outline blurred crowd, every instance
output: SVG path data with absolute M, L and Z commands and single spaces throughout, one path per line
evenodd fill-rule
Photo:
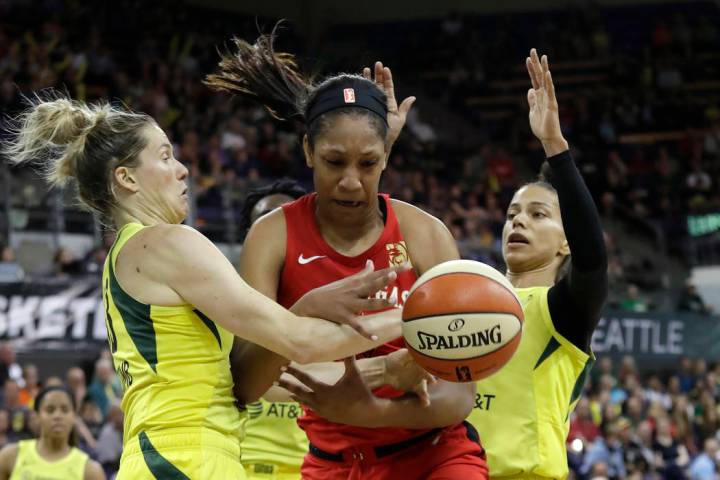
M 583 479 L 637 480 L 672 479 L 715 480 L 720 474 L 720 363 L 708 365 L 704 360 L 682 359 L 679 369 L 672 372 L 640 373 L 631 357 L 625 357 L 619 365 L 614 365 L 611 357 L 600 357 L 590 374 L 590 378 L 574 412 L 570 416 L 570 433 L 567 441 L 568 457 L 572 478 Z M 116 472 L 122 449 L 123 414 L 119 406 L 122 394 L 118 377 L 114 372 L 108 350 L 103 351 L 93 365 L 85 368 L 74 366 L 68 368 L 63 377 L 47 376 L 31 363 L 18 365 L 12 345 L 4 342 L 0 347 L 0 446 L 37 435 L 36 415 L 33 409 L 34 398 L 41 386 L 64 384 L 74 393 L 78 415 L 74 435 L 76 444 L 103 465 L 109 479 Z
M 570 432 L 567 442 L 569 463 L 575 478 L 586 479 L 717 479 L 720 471 L 720 364 L 709 365 L 703 360 L 682 359 L 678 369 L 670 373 L 640 375 L 632 357 L 625 357 L 619 365 L 614 365 L 610 357 L 602 357 L 592 371 L 584 393 L 571 417 Z

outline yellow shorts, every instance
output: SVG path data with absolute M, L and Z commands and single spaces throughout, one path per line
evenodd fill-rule
M 281 465 L 268 463 L 255 462 L 253 463 L 244 463 L 243 465 L 245 468 L 247 480 L 301 480 L 300 466 Z
M 153 480 L 157 479 L 172 480 L 246 479 L 245 472 L 240 462 L 240 445 L 237 437 L 225 435 L 215 431 L 203 429 L 171 429 L 160 432 L 142 432 L 136 437 L 129 440 L 123 449 L 117 480 Z

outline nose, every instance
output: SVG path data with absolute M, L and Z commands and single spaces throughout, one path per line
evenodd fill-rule
M 184 180 L 188 177 L 189 173 L 189 171 L 187 167 L 181 162 L 176 160 L 178 163 L 180 168 L 179 171 L 179 178 L 180 180 Z
M 356 191 L 362 189 L 362 184 L 359 177 L 358 172 L 354 169 L 347 169 L 343 174 L 338 184 L 339 188 L 344 191 Z
M 522 213 L 518 213 L 513 217 L 512 222 L 513 229 L 514 227 L 520 226 L 524 228 L 526 227 L 526 223 L 527 218 L 525 214 L 521 212 Z

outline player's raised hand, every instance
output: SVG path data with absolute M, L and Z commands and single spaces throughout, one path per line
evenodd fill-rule
M 527 96 L 529 108 L 529 119 L 532 132 L 542 143 L 548 157 L 567 149 L 567 143 L 563 137 L 560 125 L 558 104 L 551 74 L 549 68 L 547 56 L 538 57 L 537 51 L 533 48 L 530 52 L 530 56 L 526 58 L 526 65 L 531 81 L 532 87 L 528 91 Z
M 367 338 L 375 340 L 374 336 L 364 328 L 360 313 L 381 310 L 395 306 L 398 299 L 392 296 L 384 298 L 375 298 L 376 292 L 382 290 L 397 278 L 398 273 L 410 269 L 409 265 L 395 266 L 375 271 L 373 262 L 368 260 L 364 269 L 353 275 L 312 290 L 299 299 L 291 310 L 297 314 L 322 318 L 338 323 L 348 325 Z
M 389 67 L 383 66 L 382 62 L 377 61 L 374 66 L 374 81 L 378 87 L 384 91 L 387 97 L 388 119 L 388 131 L 386 140 L 388 151 L 397 139 L 406 121 L 407 115 L 416 99 L 416 97 L 412 96 L 405 98 L 399 106 L 395 96 L 392 73 Z M 363 77 L 369 80 L 373 81 L 373 73 L 370 67 L 363 68 Z
M 430 406 L 430 399 L 427 387 L 437 381 L 435 377 L 417 364 L 409 353 L 407 349 L 401 349 L 384 356 L 385 364 L 385 369 L 384 382 L 397 390 L 410 393 L 417 395 L 423 405 Z

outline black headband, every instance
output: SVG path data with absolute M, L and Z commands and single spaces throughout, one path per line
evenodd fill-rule
M 368 82 L 358 80 L 351 83 L 340 86 L 332 87 L 318 94 L 308 106 L 306 116 L 306 125 L 309 125 L 321 115 L 330 111 L 341 108 L 349 107 L 364 108 L 380 116 L 387 125 L 387 107 L 386 102 L 378 88 Z
M 62 385 L 52 385 L 44 388 L 40 390 L 35 399 L 34 404 L 34 410 L 39 411 L 42 401 L 47 394 L 54 391 L 59 391 L 63 392 L 68 395 L 69 398 L 74 410 L 78 409 L 75 403 L 75 399 L 72 393 L 66 386 Z

